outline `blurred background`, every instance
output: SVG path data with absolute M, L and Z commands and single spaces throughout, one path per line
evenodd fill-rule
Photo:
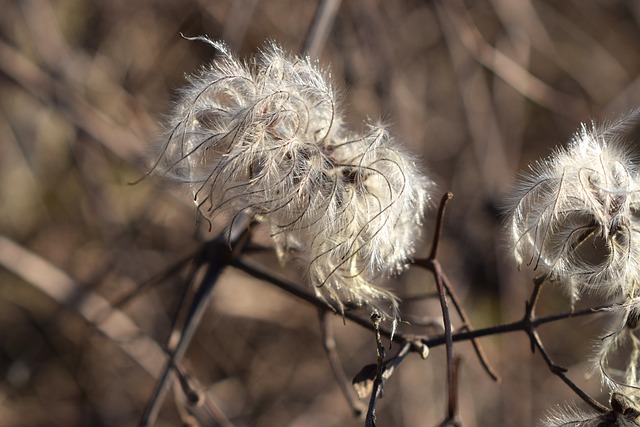
M 211 46 L 179 37 L 205 35 L 225 41 L 243 57 L 251 56 L 271 38 L 293 53 L 303 50 L 319 5 L 332 2 L 272 0 L 155 1 L 5 0 L 0 4 L 0 387 L 0 426 L 137 426 L 163 360 L 162 354 L 189 270 L 188 259 L 224 225 L 209 232 L 197 223 L 191 196 L 146 178 L 134 185 L 148 169 L 146 146 L 162 137 L 162 123 L 186 77 L 213 58 Z M 314 51 L 336 81 L 350 125 L 357 130 L 366 118 L 383 118 L 420 160 L 439 188 L 435 199 L 448 190 L 454 194 L 446 215 L 440 259 L 475 328 L 521 319 L 533 276 L 530 271 L 517 271 L 502 241 L 502 204 L 519 171 L 567 140 L 582 122 L 617 117 L 640 104 L 640 2 L 633 0 L 534 0 L 422 1 L 345 0 L 338 3 L 327 34 Z M 210 306 L 184 359 L 184 368 L 217 409 L 217 425 L 254 426 L 360 426 L 330 369 L 323 347 L 317 308 L 267 283 L 228 267 L 216 285 Z M 455 345 L 461 357 L 459 411 L 463 426 L 532 426 L 557 404 L 579 400 L 531 351 L 523 332 L 481 339 L 489 359 L 503 380 L 496 384 L 484 373 L 468 342 Z M 446 412 L 444 348 L 433 348 L 427 361 L 411 354 L 389 380 L 377 411 L 380 426 L 436 426 Z M 585 376 L 593 340 L 602 334 L 602 319 L 592 316 L 547 325 L 539 330 L 555 362 L 569 368 L 569 377 L 605 403 L 608 395 L 596 379 Z M 434 290 L 432 277 L 414 267 L 390 284 L 403 298 L 404 318 L 415 325 L 439 321 L 437 301 L 419 297 Z M 338 353 L 349 378 L 376 358 L 374 336 L 369 330 L 331 315 Z M 180 392 L 167 398 L 156 426 L 183 425 Z M 543 291 L 540 314 L 568 311 L 568 299 L 550 287 Z M 247 261 L 285 276 L 270 251 L 245 254 Z M 438 328 L 402 325 L 406 334 L 437 335 Z M 428 253 L 435 208 L 426 220 L 422 257 Z M 257 229 L 256 242 L 267 242 Z M 598 303 L 585 299 L 579 307 Z

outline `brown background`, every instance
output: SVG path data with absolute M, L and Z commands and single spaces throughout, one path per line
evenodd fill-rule
M 301 50 L 318 3 L 314 1 L 158 1 L 6 0 L 0 4 L 0 239 L 0 424 L 5 426 L 135 426 L 153 387 L 153 378 L 122 349 L 140 338 L 136 335 L 110 339 L 61 302 L 77 307 L 99 294 L 113 303 L 132 296 L 118 307 L 155 340 L 165 343 L 186 271 L 170 275 L 160 274 L 196 249 L 209 234 L 197 228 L 190 196 L 148 180 L 129 186 L 146 171 L 141 153 L 160 135 L 162 121 L 185 78 L 212 57 L 211 47 L 182 39 L 179 33 L 223 39 L 245 57 L 273 38 L 293 53 Z M 344 0 L 341 5 L 319 58 L 331 68 L 351 125 L 357 128 L 366 117 L 384 118 L 408 147 L 418 154 L 442 191 L 454 192 L 445 224 L 441 260 L 476 327 L 516 320 L 522 315 L 533 273 L 517 271 L 502 241 L 500 206 L 518 171 L 569 138 L 581 121 L 615 117 L 640 104 L 640 3 L 634 0 L 552 0 L 408 1 Z M 333 377 L 321 345 L 318 317 L 315 308 L 271 286 L 229 269 L 218 284 L 209 310 L 187 355 L 187 368 L 235 426 L 357 426 L 365 423 L 354 418 Z M 496 385 L 485 375 L 467 343 L 455 346 L 463 358 L 460 382 L 460 414 L 464 426 L 533 426 L 549 408 L 577 398 L 529 351 L 527 338 L 521 333 L 483 339 L 482 343 L 503 381 Z M 443 418 L 446 404 L 443 351 L 438 347 L 425 362 L 412 354 L 392 377 L 377 408 L 380 426 L 433 426 Z M 598 378 L 584 380 L 592 342 L 602 330 L 594 316 L 546 326 L 540 330 L 550 352 L 578 383 L 606 403 Z M 373 334 L 336 316 L 333 320 L 340 355 L 349 377 L 376 358 Z M 430 276 L 414 268 L 392 284 L 405 299 L 403 309 L 407 320 L 437 319 L 437 302 L 414 297 L 434 290 Z M 544 291 L 541 313 L 568 310 L 567 298 L 550 288 Z M 181 423 L 171 394 L 157 426 L 173 426 Z M 64 289 L 64 280 L 51 271 L 66 272 L 74 281 L 56 302 L 42 288 Z M 258 265 L 277 266 L 272 253 L 248 255 Z M 426 225 L 425 256 L 433 226 L 433 211 Z M 434 328 L 413 326 L 412 333 L 431 334 Z M 159 274 L 161 279 L 137 292 L 139 285 Z

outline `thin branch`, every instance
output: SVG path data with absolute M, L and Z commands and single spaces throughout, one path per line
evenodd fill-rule
M 460 330 L 471 330 L 473 329 L 470 321 L 459 301 L 453 287 L 449 285 L 447 275 L 443 272 L 441 272 L 442 276 L 442 282 L 448 293 L 456 310 L 463 323 L 460 328 Z M 500 377 L 490 364 L 484 350 L 480 344 L 476 339 L 472 339 L 471 343 L 477 356 L 486 372 L 494 381 L 498 382 L 500 381 Z
M 452 330 L 450 315 L 447 301 L 446 290 L 442 282 L 441 266 L 437 260 L 432 260 L 436 285 L 440 295 L 439 299 L 443 316 L 445 331 L 444 335 L 445 337 L 446 353 L 447 367 L 448 403 L 448 419 L 452 419 L 455 415 L 455 402 L 452 396 L 455 390 L 454 356 Z
M 252 265 L 241 259 L 235 259 L 231 265 L 239 270 L 244 272 L 255 278 L 269 283 L 294 296 L 303 300 L 320 309 L 330 309 L 334 312 L 338 311 L 326 302 L 319 299 L 315 294 L 305 291 L 306 287 L 299 286 L 279 278 Z M 371 321 L 358 316 L 355 312 L 346 310 L 341 316 L 373 332 L 374 330 Z M 391 332 L 380 325 L 379 329 L 382 336 L 391 339 Z M 392 341 L 401 344 L 407 343 L 407 339 L 394 336 Z
M 195 377 L 186 372 L 184 366 L 178 365 L 175 369 L 176 375 L 174 376 L 177 387 L 174 387 L 178 410 L 182 413 L 183 418 L 192 419 L 197 424 L 183 424 L 188 425 L 208 426 L 213 425 L 223 427 L 234 427 L 234 425 L 229 419 L 215 399 L 205 389 Z
M 526 331 L 527 327 L 524 320 L 520 320 L 514 322 L 476 329 L 466 332 L 453 333 L 452 337 L 454 342 L 467 341 L 477 338 L 507 333 Z M 532 319 L 530 322 L 533 329 L 543 324 L 550 323 L 566 319 L 595 314 L 604 310 L 610 309 L 616 305 L 614 304 L 592 307 L 574 311 L 559 313 L 553 315 Z M 437 336 L 437 337 L 421 339 L 420 341 L 425 345 L 432 348 L 445 344 L 445 340 L 444 336 Z
M 454 384 L 455 388 L 450 390 L 448 398 L 450 403 L 449 403 L 452 408 L 449 412 L 447 418 L 440 423 L 438 427 L 459 427 L 460 423 L 456 419 L 455 414 L 457 414 L 458 397 L 457 388 L 458 386 L 459 372 L 461 361 L 461 357 L 456 357 L 454 363 L 454 367 L 453 371 L 454 377 Z
M 227 265 L 231 264 L 241 250 L 249 235 L 246 227 L 239 227 L 235 236 L 228 238 L 224 232 L 214 240 L 206 245 L 200 261 L 206 265 L 206 271 L 184 320 L 184 324 L 176 342 L 175 347 L 171 346 L 168 360 L 158 381 L 141 418 L 140 427 L 150 426 L 154 424 L 166 395 L 168 391 L 172 371 L 184 355 L 208 306 L 210 294 L 218 278 Z M 230 248 L 229 243 L 233 244 L 233 249 Z
M 341 0 L 320 0 L 319 4 L 308 32 L 302 49 L 303 53 L 314 59 L 319 57 L 321 49 L 325 44 L 330 30 L 332 26 L 341 3 Z
M 333 329 L 327 308 L 319 309 L 319 315 L 324 348 L 326 352 L 331 368 L 341 390 L 352 409 L 352 411 L 356 417 L 361 417 L 364 412 L 364 408 L 362 403 L 355 394 L 351 383 L 347 377 L 342 364 L 336 350 L 336 344 L 333 332 Z
M 545 276 L 539 276 L 534 279 L 534 286 L 530 299 L 526 302 L 525 313 L 523 320 L 524 331 L 529 337 L 531 341 L 531 351 L 533 352 L 537 349 L 543 358 L 549 369 L 552 373 L 560 378 L 566 384 L 584 401 L 598 411 L 602 413 L 610 412 L 610 409 L 601 404 L 586 393 L 565 375 L 567 369 L 555 364 L 545 349 L 540 338 L 538 333 L 535 328 L 533 321 L 535 317 L 535 310 L 540 294 L 543 285 L 545 281 Z
M 599 412 L 604 413 L 611 411 L 611 409 L 603 405 L 590 396 L 566 376 L 567 369 L 555 364 L 543 346 L 543 345 L 536 330 L 530 335 L 533 339 L 533 343 L 540 353 L 541 354 L 549 369 L 553 374 L 557 376 L 566 384 L 584 401 Z
M 449 192 L 442 197 L 438 212 L 436 219 L 436 225 L 432 245 L 431 252 L 428 259 L 424 260 L 415 260 L 415 264 L 427 269 L 431 271 L 436 279 L 436 284 L 438 284 L 438 276 L 440 279 L 440 284 L 450 296 L 454 306 L 463 323 L 462 330 L 472 330 L 471 324 L 469 319 L 462 307 L 454 291 L 453 287 L 449 285 L 448 278 L 442 270 L 437 258 L 439 243 L 441 237 L 444 218 L 444 213 L 448 202 L 454 195 Z M 490 377 L 495 381 L 499 381 L 499 377 L 495 371 L 490 365 L 482 348 L 476 339 L 472 339 L 472 344 L 477 355 L 483 367 Z M 437 292 L 440 293 L 440 288 Z
M 329 307 L 327 303 L 318 299 L 315 295 L 304 291 L 302 287 L 282 279 L 278 278 L 267 272 L 263 271 L 247 262 L 239 259 L 234 261 L 231 265 L 257 279 L 267 282 L 296 297 L 301 299 L 318 308 L 325 308 Z M 488 336 L 525 330 L 524 324 L 522 320 L 452 334 L 453 342 L 460 342 Z M 616 304 L 608 304 L 573 311 L 558 313 L 533 319 L 531 322 L 534 327 L 566 319 L 590 315 L 613 308 Z M 444 334 L 428 338 L 418 338 L 419 345 L 412 346 L 412 351 L 421 353 L 422 345 L 432 348 L 445 344 Z M 387 339 L 391 339 L 395 343 L 402 345 L 416 341 L 416 337 L 410 337 L 398 332 L 391 338 L 391 331 L 380 326 L 380 334 Z M 341 315 L 346 319 L 373 332 L 374 329 L 370 321 L 365 320 L 352 311 L 346 311 Z M 421 260 L 415 260 L 416 265 L 425 266 L 420 264 Z
M 455 415 L 455 399 L 451 397 L 455 392 L 455 378 L 454 355 L 451 320 L 447 299 L 447 291 L 443 282 L 443 275 L 440 263 L 437 257 L 447 203 L 453 197 L 452 193 L 448 192 L 442 197 L 438 212 L 431 251 L 428 261 L 430 269 L 433 273 L 437 288 L 443 318 L 445 343 L 446 347 L 447 373 L 447 384 L 449 397 L 447 411 L 447 419 L 453 419 Z
M 437 259 L 439 244 L 442 232 L 444 217 L 444 215 L 448 201 L 449 201 L 453 198 L 453 194 L 451 192 L 447 192 L 442 196 L 438 211 L 436 218 L 435 232 L 434 233 L 431 249 L 431 252 L 428 258 L 429 260 L 433 260 Z
M 380 324 L 380 317 L 376 312 L 371 316 L 375 334 L 377 353 L 377 367 L 369 404 L 365 421 L 365 427 L 376 427 L 376 422 L 375 407 L 377 400 L 377 398 L 381 396 L 383 390 L 385 349 L 381 338 L 379 326 Z
M 534 286 L 531 297 L 529 299 L 525 304 L 525 313 L 523 319 L 524 330 L 529 336 L 531 343 L 531 350 L 533 353 L 535 349 L 534 334 L 535 330 L 531 323 L 535 316 L 535 309 L 545 278 L 544 276 L 539 276 L 534 279 Z
M 114 307 L 103 297 L 82 284 L 76 281 L 67 274 L 46 260 L 0 234 L 0 265 L 21 278 L 51 298 L 59 304 L 77 313 L 99 331 L 111 340 L 134 361 L 153 377 L 157 378 L 160 374 L 165 354 L 158 344 L 134 323 L 128 315 Z

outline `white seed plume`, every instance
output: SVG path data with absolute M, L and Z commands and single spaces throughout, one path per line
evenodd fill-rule
M 200 37 L 215 48 L 218 54 L 212 64 L 190 79 L 190 85 L 182 91 L 180 100 L 171 117 L 168 134 L 160 148 L 155 169 L 173 181 L 187 185 L 192 189 L 195 202 L 203 216 L 211 221 L 223 211 L 234 217 L 245 213 L 269 226 L 277 253 L 283 262 L 295 262 L 304 267 L 317 295 L 340 310 L 346 305 L 365 306 L 394 321 L 398 318 L 397 299 L 393 293 L 378 286 L 379 276 L 400 272 L 413 254 L 433 183 L 420 173 L 414 159 L 406 153 L 381 125 L 370 123 L 363 134 L 350 133 L 343 125 L 334 90 L 323 72 L 308 58 L 287 56 L 276 44 L 269 44 L 249 66 L 230 53 L 224 44 Z
M 615 392 L 611 397 L 612 411 L 605 413 L 599 413 L 592 409 L 588 410 L 581 409 L 570 406 L 559 407 L 549 413 L 547 417 L 539 424 L 544 427 L 636 427 L 640 426 L 639 413 L 632 402 L 624 396 Z
M 521 177 L 517 195 L 512 201 L 510 216 L 510 238 L 517 262 L 534 268 L 565 285 L 574 300 L 586 291 L 594 290 L 608 297 L 633 297 L 640 276 L 640 227 L 637 216 L 640 206 L 640 183 L 636 166 L 622 145 L 621 136 L 631 122 L 637 119 L 638 111 L 609 126 L 584 125 L 565 148 L 560 148 L 549 158 L 534 165 L 530 174 Z

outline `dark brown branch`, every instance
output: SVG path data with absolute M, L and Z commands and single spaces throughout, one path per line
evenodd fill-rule
M 473 331 L 455 333 L 452 336 L 454 342 L 467 341 L 477 338 L 519 331 L 526 331 L 527 327 L 523 319 L 514 322 L 482 328 L 471 330 Z M 615 305 L 605 305 L 568 312 L 560 313 L 533 319 L 530 322 L 532 328 L 536 328 L 541 325 L 571 318 L 579 317 L 587 315 L 591 315 L 613 307 Z M 445 340 L 444 336 L 437 336 L 437 337 L 421 339 L 423 344 L 431 348 L 445 344 Z M 399 338 L 403 338 L 401 335 Z
M 437 257 L 447 203 L 454 195 L 448 192 L 442 198 L 439 208 L 430 256 L 428 262 L 430 269 L 433 273 L 437 288 L 443 318 L 445 343 L 446 349 L 448 398 L 447 419 L 453 419 L 455 416 L 455 403 L 456 399 L 452 397 L 456 390 L 455 379 L 455 368 L 452 332 L 452 327 L 447 299 L 447 290 L 443 282 L 443 273 L 439 261 Z
M 232 266 L 256 278 L 276 286 L 286 292 L 309 303 L 317 308 L 324 309 L 328 307 L 327 303 L 318 299 L 315 295 L 304 291 L 301 287 L 282 279 L 277 278 L 270 274 L 242 260 L 238 259 L 233 261 Z M 467 341 L 488 336 L 525 330 L 523 320 L 451 334 L 454 342 Z M 560 321 L 565 319 L 590 315 L 612 308 L 616 304 L 607 304 L 568 312 L 558 313 L 533 319 L 531 323 L 534 328 L 544 324 Z M 412 351 L 420 353 L 423 345 L 431 348 L 446 344 L 444 335 L 440 335 L 429 338 L 418 338 L 419 345 L 412 347 Z M 344 318 L 360 326 L 373 332 L 374 329 L 370 321 L 365 320 L 352 311 L 345 311 Z M 392 341 L 398 344 L 412 343 L 416 341 L 415 337 L 406 336 L 399 331 L 393 336 Z M 391 331 L 380 326 L 380 332 L 386 339 L 391 339 Z
M 184 355 L 208 306 L 210 294 L 218 278 L 227 265 L 231 264 L 241 251 L 249 236 L 248 227 L 240 227 L 232 240 L 227 239 L 224 233 L 205 245 L 197 263 L 207 267 L 204 276 L 194 296 L 188 311 L 185 316 L 183 326 L 176 339 L 175 343 L 170 339 L 168 351 L 168 359 L 141 418 L 140 427 L 150 426 L 154 424 L 168 391 L 172 372 Z M 232 250 L 229 245 L 230 242 L 235 243 Z
M 539 337 L 537 331 L 533 331 L 530 335 L 533 341 L 533 345 L 538 349 L 549 369 L 553 374 L 557 376 L 584 401 L 599 412 L 604 413 L 611 411 L 611 409 L 603 405 L 590 396 L 566 376 L 567 369 L 555 364 L 543 346 L 542 342 Z
M 459 301 L 453 287 L 449 285 L 447 275 L 442 271 L 442 282 L 447 291 L 458 314 L 463 323 L 461 326 L 461 330 L 473 330 L 469 319 Z M 478 358 L 487 374 L 495 381 L 500 381 L 500 377 L 490 364 L 482 347 L 476 339 L 472 339 L 471 343 Z
M 455 408 L 454 399 L 451 398 L 455 391 L 454 354 L 453 346 L 452 329 L 448 305 L 446 295 L 446 290 L 442 282 L 441 268 L 439 262 L 436 260 L 432 260 L 433 266 L 435 271 L 434 275 L 440 296 L 440 302 L 445 330 L 444 334 L 445 336 L 447 367 L 448 403 L 448 411 L 447 413 L 448 419 L 453 419 L 455 415 Z
M 448 279 L 442 270 L 437 257 L 439 245 L 439 241 L 441 237 L 444 218 L 444 214 L 448 201 L 453 197 L 453 193 L 447 192 L 442 198 L 437 215 L 435 231 L 432 244 L 431 253 L 428 259 L 424 260 L 416 260 L 415 263 L 431 271 L 436 279 L 436 284 L 444 288 L 451 298 L 454 306 L 463 323 L 462 330 L 472 330 L 470 321 L 458 299 L 454 291 L 453 287 L 449 285 Z M 475 339 L 472 339 L 472 345 L 483 367 L 490 377 L 495 381 L 499 381 L 499 377 L 493 368 L 491 367 L 481 346 Z M 441 289 L 438 289 L 439 294 Z
M 543 358 L 549 369 L 553 374 L 557 376 L 566 384 L 584 401 L 598 411 L 602 413 L 609 412 L 611 409 L 603 405 L 590 396 L 579 387 L 565 375 L 568 369 L 558 366 L 552 359 L 544 347 L 534 324 L 536 305 L 543 285 L 545 280 L 545 276 L 540 276 L 534 279 L 534 287 L 530 298 L 525 307 L 525 315 L 522 321 L 525 333 L 529 336 L 531 343 L 531 351 L 533 352 L 537 349 Z
M 457 333 L 445 332 L 443 335 L 431 338 L 424 338 L 417 340 L 422 345 L 415 345 L 416 341 L 405 336 L 401 333 L 396 333 L 392 338 L 390 331 L 375 326 L 349 311 L 344 313 L 344 317 L 349 320 L 405 346 L 409 351 L 421 353 L 422 350 L 461 341 L 473 341 L 482 337 L 519 331 L 527 333 L 532 341 L 532 345 L 539 350 L 553 373 L 558 376 L 584 400 L 599 411 L 604 411 L 608 409 L 592 399 L 576 386 L 551 360 L 544 350 L 535 330 L 539 326 L 549 323 L 566 319 L 589 315 L 611 308 L 613 304 L 589 308 L 539 317 L 535 317 L 535 305 L 538 299 L 544 276 L 536 279 L 534 290 L 526 306 L 525 315 L 520 321 Z M 237 259 L 233 265 L 257 278 L 267 281 L 294 295 L 299 297 L 322 309 L 326 309 L 327 305 L 312 295 L 303 291 L 299 287 L 276 278 L 244 263 Z M 427 259 L 425 260 L 416 260 L 415 263 L 434 272 L 434 277 L 443 284 L 442 278 L 446 278 L 437 259 Z M 448 378 L 449 390 L 455 392 L 455 372 L 451 369 Z M 457 401 L 453 400 L 449 394 L 448 416 L 457 409 Z M 456 425 L 452 417 L 448 425 Z M 439 243 L 439 237 L 435 236 L 434 243 Z M 444 308 L 442 313 L 448 313 L 448 308 Z M 437 254 L 437 245 L 436 250 L 432 250 L 432 254 Z M 468 329 L 468 325 L 464 325 L 463 329 Z M 453 356 L 451 351 L 447 356 Z
M 448 414 L 447 418 L 440 423 L 438 427 L 459 427 L 460 425 L 455 416 L 457 413 L 458 395 L 457 391 L 459 375 L 459 371 L 461 362 L 461 358 L 456 356 L 454 366 L 454 381 L 455 389 L 450 390 L 448 400 L 449 398 L 449 404 L 451 407 Z
M 450 192 L 446 192 L 443 196 L 440 203 L 436 219 L 435 231 L 434 234 L 431 248 L 431 252 L 428 258 L 429 260 L 433 260 L 437 259 L 439 244 L 442 232 L 444 217 L 444 215 L 448 201 L 452 199 L 454 195 Z

